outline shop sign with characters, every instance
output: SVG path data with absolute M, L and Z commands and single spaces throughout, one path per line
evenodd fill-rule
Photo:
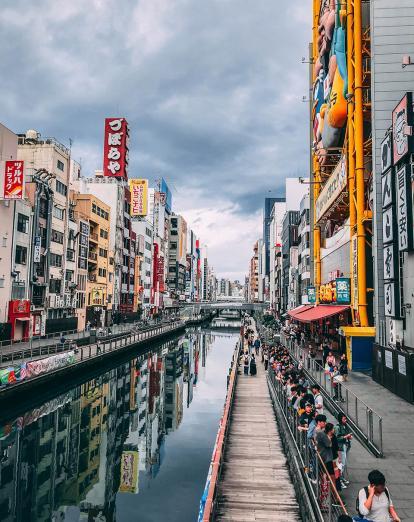
M 105 125 L 104 158 L 103 168 L 104 172 L 104 176 L 128 179 L 129 146 L 129 129 L 128 124 L 125 118 L 105 118 Z
M 308 297 L 308 302 L 311 303 L 316 303 L 316 288 L 314 287 L 308 287 L 307 291 Z
M 12 199 L 23 199 L 24 168 L 24 161 L 6 161 L 5 164 L 4 190 L 3 194 L 4 198 L 9 200 Z

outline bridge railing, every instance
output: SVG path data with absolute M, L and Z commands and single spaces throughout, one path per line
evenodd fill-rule
M 237 381 L 239 356 L 241 351 L 241 344 L 237 343 L 233 356 L 228 381 L 228 386 L 226 399 L 223 414 L 221 419 L 210 466 L 204 491 L 200 504 L 200 508 L 198 522 L 208 522 L 213 521 L 216 507 L 217 488 L 221 474 L 226 442 L 229 428 L 234 395 Z
M 302 470 L 302 477 L 307 483 L 307 489 L 311 494 L 311 498 L 314 509 L 314 513 L 321 522 L 337 522 L 339 516 L 348 514 L 345 506 L 336 487 L 335 478 L 330 475 L 320 455 L 315 446 L 313 439 L 308 440 L 307 431 L 300 427 L 297 412 L 289 404 L 287 394 L 282 382 L 276 379 L 274 371 L 270 369 L 268 373 L 268 379 L 270 387 L 282 413 L 283 419 L 279 426 L 288 432 L 295 445 L 297 453 L 299 457 Z

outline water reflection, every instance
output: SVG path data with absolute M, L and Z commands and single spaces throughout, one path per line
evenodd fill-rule
M 166 343 L 157 350 L 135 358 L 6 424 L 2 425 L 0 436 L 0 521 L 116 521 L 117 492 L 137 494 L 140 489 L 140 482 L 157 477 L 164 459 L 166 436 L 179 429 L 185 415 L 184 410 L 191 406 L 201 370 L 205 366 L 209 351 L 216 340 L 214 335 L 192 333 L 177 341 Z M 229 359 L 225 356 L 221 379 L 225 376 Z M 206 463 L 210 456 L 205 455 Z

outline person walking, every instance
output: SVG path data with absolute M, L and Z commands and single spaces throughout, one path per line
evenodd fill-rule
M 348 362 L 346 354 L 342 354 L 340 359 L 339 366 L 339 370 L 341 377 L 342 375 L 343 382 L 346 382 L 348 378 Z
M 249 356 L 247 352 L 244 355 L 243 363 L 244 369 L 244 375 L 248 375 L 249 369 Z
M 385 476 L 378 470 L 373 470 L 368 475 L 369 485 L 363 488 L 359 491 L 357 502 L 357 510 L 361 520 L 367 519 L 373 522 L 401 522 L 394 507 L 393 502 L 386 484 Z
M 251 355 L 250 364 L 250 374 L 251 376 L 255 376 L 257 373 L 257 369 L 255 355 L 253 354 Z
M 261 343 L 259 338 L 257 338 L 254 342 L 254 346 L 256 355 L 259 355 L 259 351 Z
M 266 372 L 268 370 L 269 360 L 269 355 L 267 349 L 264 354 L 264 368 Z
M 338 415 L 338 422 L 335 428 L 335 434 L 337 438 L 338 442 L 342 476 L 341 477 L 341 484 L 343 488 L 348 486 L 349 482 L 345 477 L 345 473 L 346 469 L 347 459 L 351 446 L 351 441 L 353 437 L 351 431 L 347 422 L 347 417 L 342 411 Z

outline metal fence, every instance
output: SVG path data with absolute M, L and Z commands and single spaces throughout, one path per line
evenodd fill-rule
M 99 357 L 106 353 L 130 346 L 146 340 L 151 340 L 156 338 L 161 335 L 181 329 L 186 324 L 181 321 L 176 321 L 166 325 L 158 326 L 141 331 L 134 329 L 130 330 L 127 334 L 109 338 L 97 338 L 96 342 L 83 346 L 77 347 L 74 341 L 45 346 L 38 349 L 27 349 L 20 352 L 12 358 L 6 362 L 10 363 L 25 360 L 26 362 L 54 355 L 71 350 L 75 351 L 76 362 L 82 361 L 93 358 Z M 20 381 L 8 384 L 7 386 L 13 386 L 18 385 Z M 3 361 L 0 353 L 0 366 Z M 39 377 L 44 375 L 43 372 Z M 29 380 L 28 376 L 25 380 Z M 30 379 L 38 377 L 36 376 Z
M 268 373 L 268 380 L 283 416 L 283 420 L 292 440 L 294 441 L 299 456 L 304 479 L 314 507 L 315 515 L 320 521 L 327 522 L 336 522 L 339 515 L 348 515 L 347 510 L 336 488 L 335 479 L 330 476 L 323 461 L 312 440 L 308 440 L 306 431 L 300 428 L 296 411 L 290 407 L 286 391 L 281 381 L 276 379 L 274 371 L 270 369 Z
M 329 374 L 326 373 L 322 365 L 314 359 L 308 358 L 307 353 L 293 340 L 284 336 L 284 344 L 289 350 L 294 359 L 298 362 L 302 359 L 304 369 L 311 381 L 319 384 L 324 397 L 326 405 L 332 414 L 336 414 L 341 411 L 345 412 L 349 420 L 349 424 L 354 433 L 363 444 L 377 457 L 383 457 L 383 418 L 354 393 L 342 382 L 334 382 Z

